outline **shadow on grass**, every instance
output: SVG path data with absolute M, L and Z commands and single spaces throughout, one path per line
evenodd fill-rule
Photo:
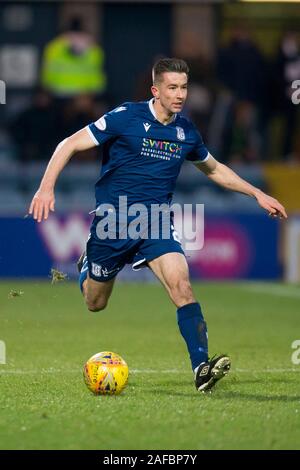
M 241 380 L 235 376 L 231 382 L 233 382 L 236 384 L 240 383 L 243 384 L 260 384 L 260 385 L 269 383 L 276 384 L 284 385 L 287 384 L 294 384 L 299 383 L 299 379 L 298 378 L 292 379 L 281 379 L 271 378 L 257 379 L 243 379 Z
M 216 394 L 210 394 L 215 399 L 224 399 L 224 398 L 237 400 L 241 400 L 257 402 L 300 402 L 300 395 L 291 396 L 287 395 L 273 395 L 255 394 L 239 392 L 231 391 L 233 392 L 227 391 L 220 391 Z
M 250 393 L 245 390 L 249 384 L 259 385 L 260 390 L 263 385 L 265 388 L 267 383 L 271 386 L 278 383 L 282 385 L 289 383 L 295 383 L 295 380 L 291 379 L 287 379 L 283 381 L 276 378 L 272 379 L 267 379 L 263 381 L 258 379 L 248 379 L 238 380 L 235 376 L 231 382 L 222 382 L 222 384 L 217 384 L 211 393 L 199 393 L 202 397 L 206 397 L 219 400 L 227 399 L 244 401 L 261 402 L 299 402 L 300 405 L 300 395 L 275 393 L 267 390 L 264 392 Z M 195 397 L 197 394 L 192 381 L 173 379 L 175 380 L 169 380 L 164 383 L 160 383 L 156 387 L 148 386 L 144 392 L 158 396 L 162 395 L 185 397 Z M 178 390 L 174 391 L 174 387 L 178 387 Z M 188 386 L 191 391 L 186 391 Z M 179 390 L 183 388 L 185 390 Z
M 206 397 L 210 399 L 222 400 L 226 399 L 231 400 L 249 401 L 256 402 L 300 402 L 300 395 L 291 396 L 287 395 L 275 395 L 255 394 L 239 392 L 235 391 L 223 390 L 219 388 L 214 390 L 210 393 L 198 393 L 202 397 Z M 170 397 L 174 396 L 192 398 L 197 396 L 197 391 L 191 386 L 190 392 L 171 391 L 169 388 L 163 389 L 148 389 L 142 392 L 145 393 L 150 394 L 154 396 L 162 396 L 166 395 Z

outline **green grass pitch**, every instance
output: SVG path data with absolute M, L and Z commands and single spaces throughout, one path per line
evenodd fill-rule
M 300 449 L 300 365 L 292 363 L 292 342 L 300 337 L 300 293 L 297 287 L 280 284 L 246 283 L 194 284 L 194 290 L 203 307 L 209 330 L 210 354 L 227 352 L 232 357 L 232 372 L 208 395 L 199 394 L 194 387 L 188 356 L 176 322 L 176 310 L 159 284 L 139 285 L 117 283 L 106 312 L 92 313 L 87 311 L 76 284 L 69 282 L 53 285 L 47 282 L 8 282 L 0 283 L 0 339 L 6 343 L 6 364 L 0 364 L 0 449 L 173 449 Z M 87 390 L 82 377 L 82 365 L 91 355 L 104 350 L 109 350 L 121 354 L 129 365 L 130 374 L 127 389 L 119 396 L 94 396 Z M 25 293 L 19 297 L 7 298 L 11 288 Z

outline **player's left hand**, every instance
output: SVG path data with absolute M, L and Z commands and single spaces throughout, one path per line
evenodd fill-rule
M 269 216 L 274 217 L 284 218 L 287 219 L 287 214 L 285 209 L 283 205 L 279 203 L 276 199 L 262 192 L 257 193 L 255 196 L 259 205 L 269 213 Z

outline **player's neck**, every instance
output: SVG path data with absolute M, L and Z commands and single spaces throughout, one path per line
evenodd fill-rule
M 161 106 L 160 101 L 154 99 L 153 102 L 153 106 L 157 120 L 164 125 L 166 125 L 173 121 L 174 119 L 175 114 L 173 113 L 172 113 Z

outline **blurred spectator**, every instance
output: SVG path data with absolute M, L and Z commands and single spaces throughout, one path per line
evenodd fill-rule
M 255 108 L 247 101 L 240 101 L 236 103 L 233 113 L 233 123 L 228 141 L 228 153 L 231 163 L 253 163 L 258 160 L 260 153 L 260 136 L 256 126 Z
M 133 101 L 144 101 L 148 100 L 152 97 L 151 88 L 153 83 L 152 76 L 152 72 L 153 64 L 164 57 L 166 57 L 162 54 L 157 54 L 152 58 L 151 62 L 147 65 L 145 69 L 141 70 L 136 79 L 134 86 Z
M 239 27 L 233 31 L 229 45 L 220 51 L 218 59 L 218 77 L 222 84 L 230 90 L 237 100 L 248 101 L 259 106 L 263 102 L 266 83 L 266 64 L 262 55 L 245 28 Z
M 10 127 L 13 139 L 17 147 L 17 154 L 20 161 L 25 162 L 36 160 L 42 160 L 49 159 L 57 143 L 57 122 L 55 109 L 50 94 L 42 88 L 38 88 L 34 93 L 33 100 L 31 107 L 22 112 L 15 120 Z
M 281 115 L 283 119 L 283 143 L 281 151 L 284 158 L 290 158 L 294 152 L 294 139 L 296 135 L 297 119 L 297 107 L 291 102 L 291 94 L 294 91 L 291 86 L 293 81 L 300 78 L 300 49 L 296 34 L 292 32 L 286 32 L 283 37 L 280 44 L 275 63 L 273 77 L 273 91 L 272 95 L 273 101 L 273 110 Z
M 152 96 L 151 92 L 152 80 L 152 64 L 151 64 L 137 76 L 134 88 L 133 95 L 133 100 L 136 101 L 142 101 L 149 100 Z
M 199 129 L 205 141 L 207 141 L 208 135 L 208 131 L 216 94 L 216 81 L 212 63 L 204 56 L 200 56 L 197 58 L 191 59 L 187 59 L 190 68 L 189 91 L 186 106 L 191 119 Z
M 103 94 L 106 89 L 106 75 L 103 67 L 104 59 L 104 53 L 102 48 L 96 44 L 90 34 L 86 33 L 83 29 L 80 18 L 73 18 L 66 32 L 52 40 L 46 47 L 43 54 L 42 67 L 42 85 L 58 97 L 68 97 L 78 93 L 92 93 Z
M 228 46 L 220 50 L 217 67 L 218 71 L 218 78 L 224 88 L 217 101 L 218 105 L 222 110 L 224 117 L 221 122 L 223 129 L 215 128 L 216 135 L 222 135 L 224 139 L 223 160 L 245 159 L 247 162 L 261 158 L 262 143 L 258 137 L 259 133 L 264 136 L 265 132 L 266 120 L 263 118 L 267 103 L 266 99 L 267 65 L 261 53 L 251 38 L 246 28 L 242 27 L 236 27 L 233 32 Z M 227 98 L 222 100 L 222 95 Z M 214 118 L 213 123 L 218 121 Z
M 60 137 L 61 139 L 76 132 L 98 118 L 100 116 L 96 116 L 95 111 L 94 98 L 90 95 L 82 94 L 74 97 L 69 101 L 65 107 L 61 125 L 61 133 Z
M 93 96 L 88 94 L 82 94 L 74 97 L 67 102 L 60 116 L 60 129 L 59 136 L 56 138 L 60 141 L 76 132 L 97 119 L 105 112 L 103 111 L 99 112 L 95 104 Z M 78 160 L 96 160 L 98 153 L 98 148 L 96 147 L 83 152 L 80 152 L 76 158 Z

